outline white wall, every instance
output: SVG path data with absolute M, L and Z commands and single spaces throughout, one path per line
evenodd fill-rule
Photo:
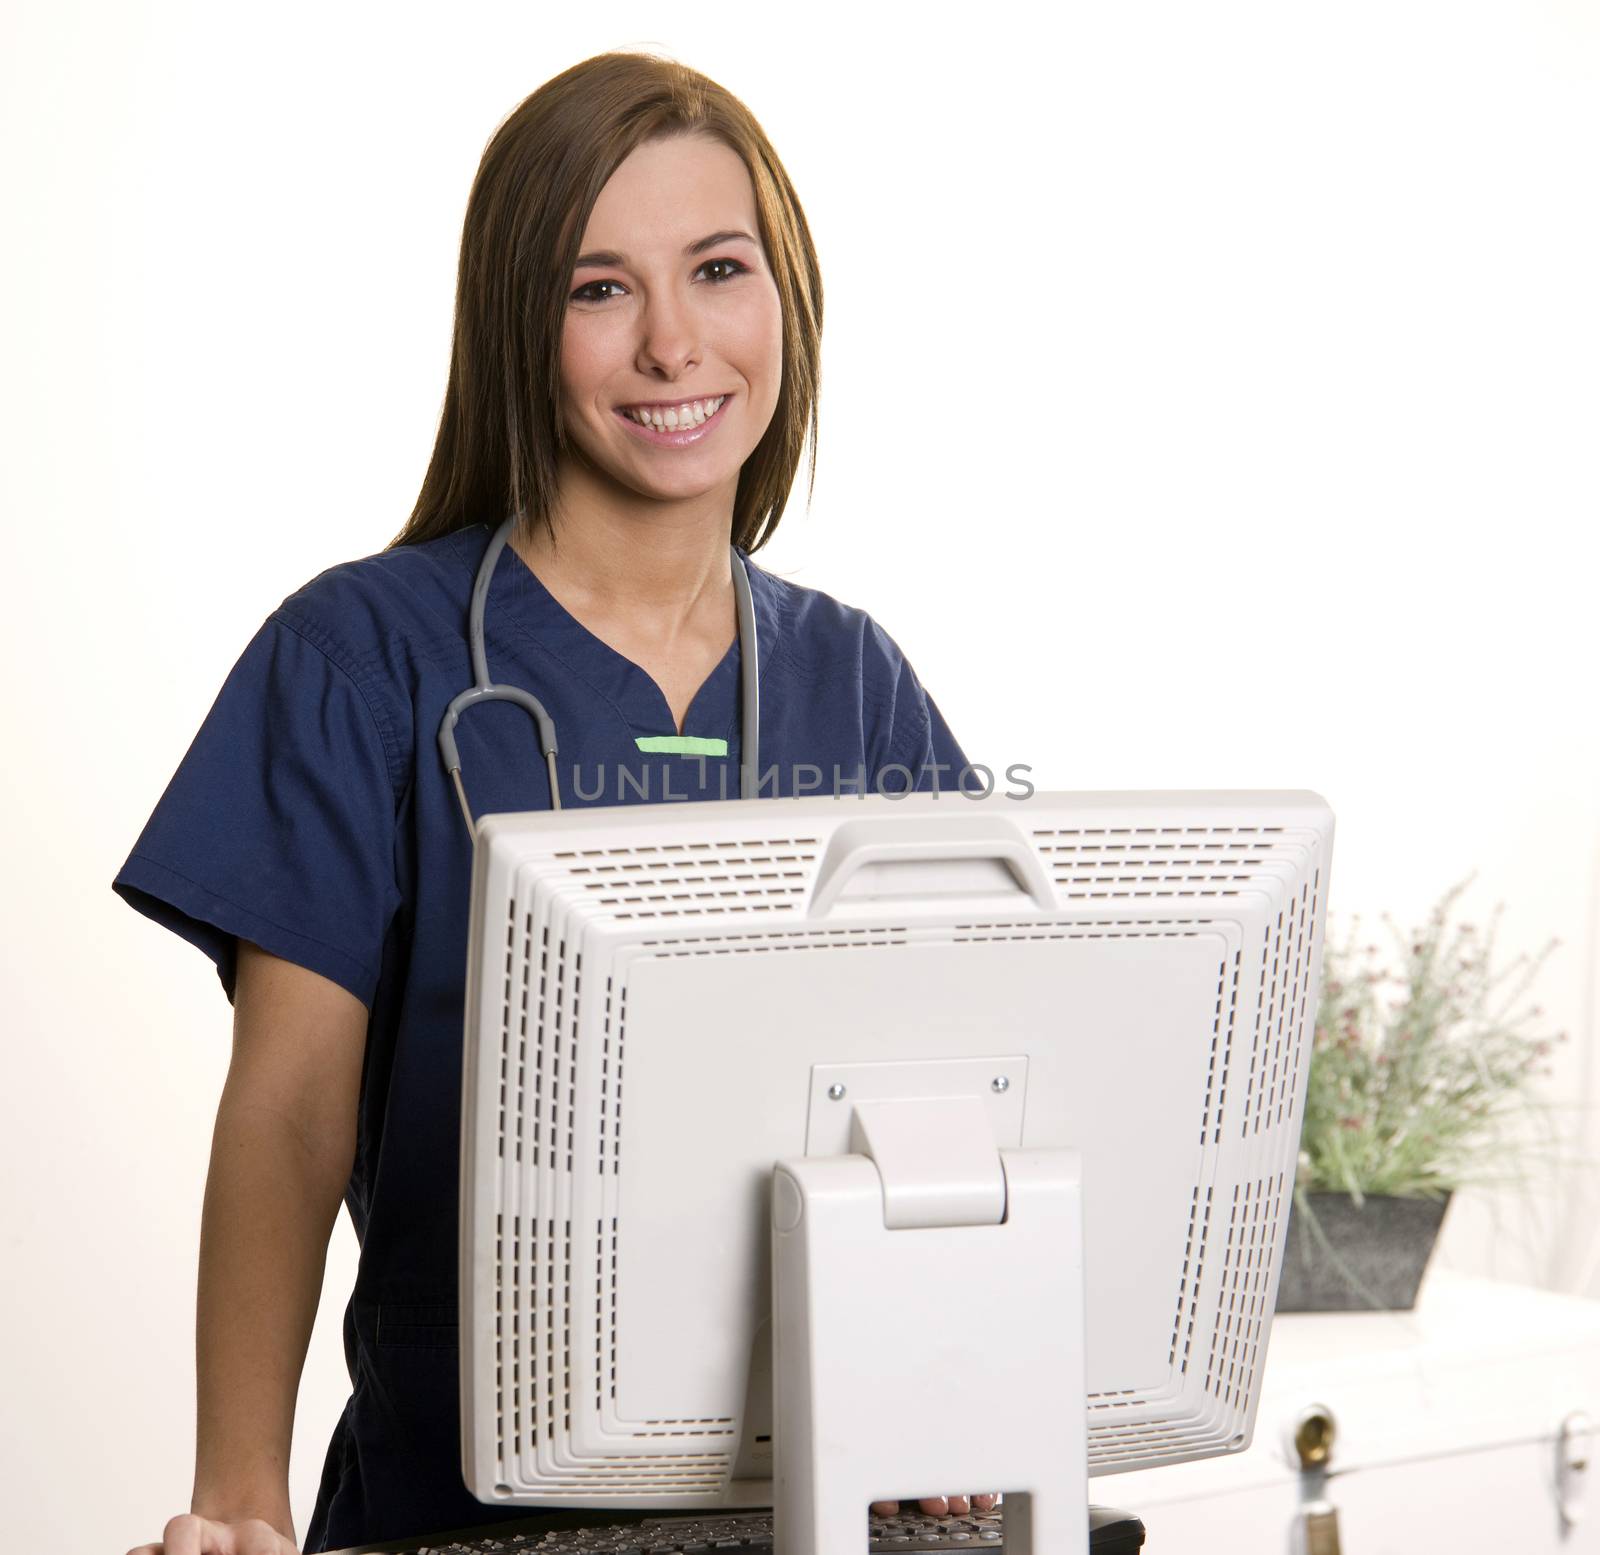
M 186 1507 L 192 1463 L 192 1325 L 197 1233 L 211 1122 L 229 1051 L 229 1010 L 207 961 L 115 900 L 108 884 L 244 642 L 279 599 L 327 564 L 380 549 L 406 516 L 423 473 L 442 395 L 459 224 L 479 153 L 499 119 L 542 80 L 601 48 L 653 41 L 726 83 L 761 117 L 802 193 L 825 266 L 827 309 L 822 438 L 814 506 L 795 505 L 763 563 L 871 609 L 907 650 L 971 754 L 1032 764 L 1041 787 L 1315 787 L 1338 812 L 1332 912 L 1411 921 L 1473 867 L 1469 917 L 1504 899 L 1507 953 L 1562 939 L 1538 990 L 1551 1029 L 1570 1030 L 1552 1095 L 1595 1100 L 1596 893 L 1600 883 L 1600 737 L 1594 696 L 1600 332 L 1600 19 L 1579 0 L 1351 0 L 1337 8 L 1249 4 L 760 7 L 279 5 L 11 0 L 0 40 L 5 591 L 3 1048 L 0 1477 L 15 1547 L 122 1551 Z M 1570 1289 L 1600 1222 L 1593 1174 L 1494 1220 L 1488 1199 L 1452 1211 L 1444 1260 Z M 347 1391 L 337 1337 L 356 1247 L 341 1224 L 302 1394 L 291 1486 L 303 1533 L 326 1440 Z

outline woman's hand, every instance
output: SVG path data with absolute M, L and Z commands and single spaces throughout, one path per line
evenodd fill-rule
M 1000 1502 L 1000 1494 L 986 1494 L 968 1496 L 964 1494 L 924 1498 L 917 1503 L 923 1514 L 931 1516 L 966 1515 L 971 1511 L 987 1512 Z M 891 1500 L 871 1503 L 871 1511 L 878 1516 L 893 1516 L 902 1511 L 902 1502 Z
M 218 1521 L 191 1514 L 184 1514 L 171 1518 L 165 1526 L 162 1542 L 129 1550 L 128 1555 L 300 1555 L 293 1539 L 286 1537 L 264 1519 L 254 1518 L 231 1522 Z

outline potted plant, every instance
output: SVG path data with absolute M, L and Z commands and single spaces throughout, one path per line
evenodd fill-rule
M 1446 893 L 1420 931 L 1402 935 L 1384 914 L 1401 952 L 1398 972 L 1384 969 L 1373 944 L 1358 952 L 1356 920 L 1343 947 L 1326 942 L 1296 1183 L 1277 1305 L 1278 1312 L 1410 1309 L 1454 1188 L 1523 1180 L 1511 1167 L 1537 1153 L 1534 1140 L 1512 1136 L 1520 1121 L 1547 1113 L 1530 1086 L 1553 1042 L 1520 1029 L 1542 1011 L 1536 1006 L 1511 1014 L 1558 940 L 1552 939 L 1531 963 L 1525 954 L 1497 973 L 1490 965 L 1502 904 L 1497 905 L 1485 936 L 1466 923 L 1447 936 L 1447 918 L 1472 876 Z M 1500 986 L 1525 964 L 1525 973 L 1508 992 Z

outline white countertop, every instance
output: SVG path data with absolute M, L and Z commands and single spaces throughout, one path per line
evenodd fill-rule
M 1600 1302 L 1444 1270 L 1428 1272 L 1413 1312 L 1283 1314 L 1274 1318 L 1251 1447 L 1223 1457 L 1091 1479 L 1090 1501 L 1133 1508 L 1297 1480 L 1299 1470 L 1285 1435 L 1302 1406 L 1316 1401 L 1331 1409 L 1338 1433 L 1330 1466 L 1331 1478 L 1361 1468 L 1553 1437 L 1570 1410 L 1583 1408 L 1600 1421 Z

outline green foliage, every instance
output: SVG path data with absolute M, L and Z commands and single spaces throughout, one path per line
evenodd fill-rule
M 1513 1016 L 1510 1008 L 1522 997 L 1558 940 L 1551 940 L 1531 964 L 1525 954 L 1497 973 L 1490 968 L 1501 903 L 1484 937 L 1468 923 L 1447 934 L 1447 917 L 1471 876 L 1447 892 L 1419 931 L 1403 935 L 1384 914 L 1401 956 L 1398 973 L 1378 964 L 1378 946 L 1356 950 L 1358 919 L 1342 947 L 1326 942 L 1297 1181 L 1300 1190 L 1347 1192 L 1360 1204 L 1364 1193 L 1437 1198 L 1452 1188 L 1507 1180 L 1500 1170 L 1532 1150 L 1528 1141 L 1507 1141 L 1509 1127 L 1543 1110 L 1530 1088 L 1553 1039 L 1523 1034 L 1524 1023 L 1541 1013 L 1537 1004 Z M 1527 971 L 1508 992 L 1500 986 L 1524 965 Z

